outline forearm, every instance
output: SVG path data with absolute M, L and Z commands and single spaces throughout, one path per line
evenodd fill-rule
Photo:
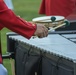
M 0 23 L 5 27 L 6 27 L 11 30 L 19 34 L 24 36 L 25 37 L 29 39 L 34 33 L 36 29 L 36 25 L 34 25 L 26 21 L 25 21 L 22 19 L 16 16 L 13 12 L 14 11 L 12 11 L 9 9 L 8 8 L 4 3 L 3 1 L 0 1 Z

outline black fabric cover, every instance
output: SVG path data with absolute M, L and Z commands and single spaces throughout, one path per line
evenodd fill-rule
M 16 50 L 16 60 L 15 58 L 16 62 L 16 75 L 35 75 L 36 72 L 38 74 L 36 75 L 41 75 L 41 67 L 40 69 L 41 65 L 41 56 L 37 54 L 30 52 L 31 51 L 27 52 L 29 51 L 24 48 L 20 46 L 18 46 Z
M 28 51 L 26 48 L 27 47 L 23 47 L 20 45 L 18 45 L 16 49 L 16 59 L 15 57 L 16 63 L 16 75 L 36 75 L 35 73 L 37 73 L 37 75 L 69 75 L 74 75 L 74 70 L 68 66 L 62 63 L 65 62 L 60 59 L 59 61 L 54 61 L 46 57 L 44 57 L 46 56 L 42 54 L 41 56 L 41 54 L 37 54 L 37 53 L 31 51 L 32 48 L 30 47 Z M 60 63 L 61 61 L 61 65 Z
M 63 61 L 62 64 L 59 64 L 59 63 L 49 59 L 45 57 L 43 57 L 42 60 L 42 75 L 48 75 L 46 74 L 51 75 L 74 75 L 73 71 L 74 70 L 69 67 L 64 65 L 63 66 Z

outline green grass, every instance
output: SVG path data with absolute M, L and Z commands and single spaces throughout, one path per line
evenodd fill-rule
M 14 4 L 15 8 L 18 8 L 16 9 L 15 10 L 16 14 L 21 16 L 23 18 L 29 21 L 30 20 L 35 17 L 40 16 L 38 13 L 40 5 L 40 1 L 42 0 L 31 0 L 33 1 L 29 0 L 25 0 L 19 1 L 21 0 L 15 0 Z
M 21 17 L 28 21 L 30 21 L 35 17 L 42 16 L 38 14 L 39 9 L 41 1 L 42 0 L 12 0 L 13 2 L 14 8 L 14 12 L 16 15 L 20 15 Z M 7 44 L 6 33 L 10 31 L 9 29 L 5 28 L 1 30 L 2 44 L 2 53 L 5 54 L 7 50 Z M 6 67 L 8 71 L 8 75 L 12 75 L 11 72 L 10 60 L 8 59 L 9 60 L 4 60 L 4 66 Z

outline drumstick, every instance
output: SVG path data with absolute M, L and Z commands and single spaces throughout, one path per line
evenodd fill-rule
M 51 27 L 50 26 L 48 32 L 52 32 L 56 30 L 56 29 L 61 27 L 64 26 L 69 26 L 71 24 L 67 21 L 63 22 L 65 23 L 59 25 L 53 28 Z M 33 36 L 33 38 L 39 37 L 37 36 Z
M 51 29 L 48 30 L 49 32 L 54 31 L 58 28 L 62 27 L 63 26 L 69 26 L 71 24 L 67 21 L 64 22 L 64 23 L 57 26 L 53 28 L 49 27 Z

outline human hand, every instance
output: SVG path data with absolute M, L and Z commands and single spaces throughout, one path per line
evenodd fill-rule
M 42 24 L 37 24 L 37 28 L 34 34 L 34 36 L 36 36 L 40 38 L 47 37 L 48 35 L 48 29 Z

